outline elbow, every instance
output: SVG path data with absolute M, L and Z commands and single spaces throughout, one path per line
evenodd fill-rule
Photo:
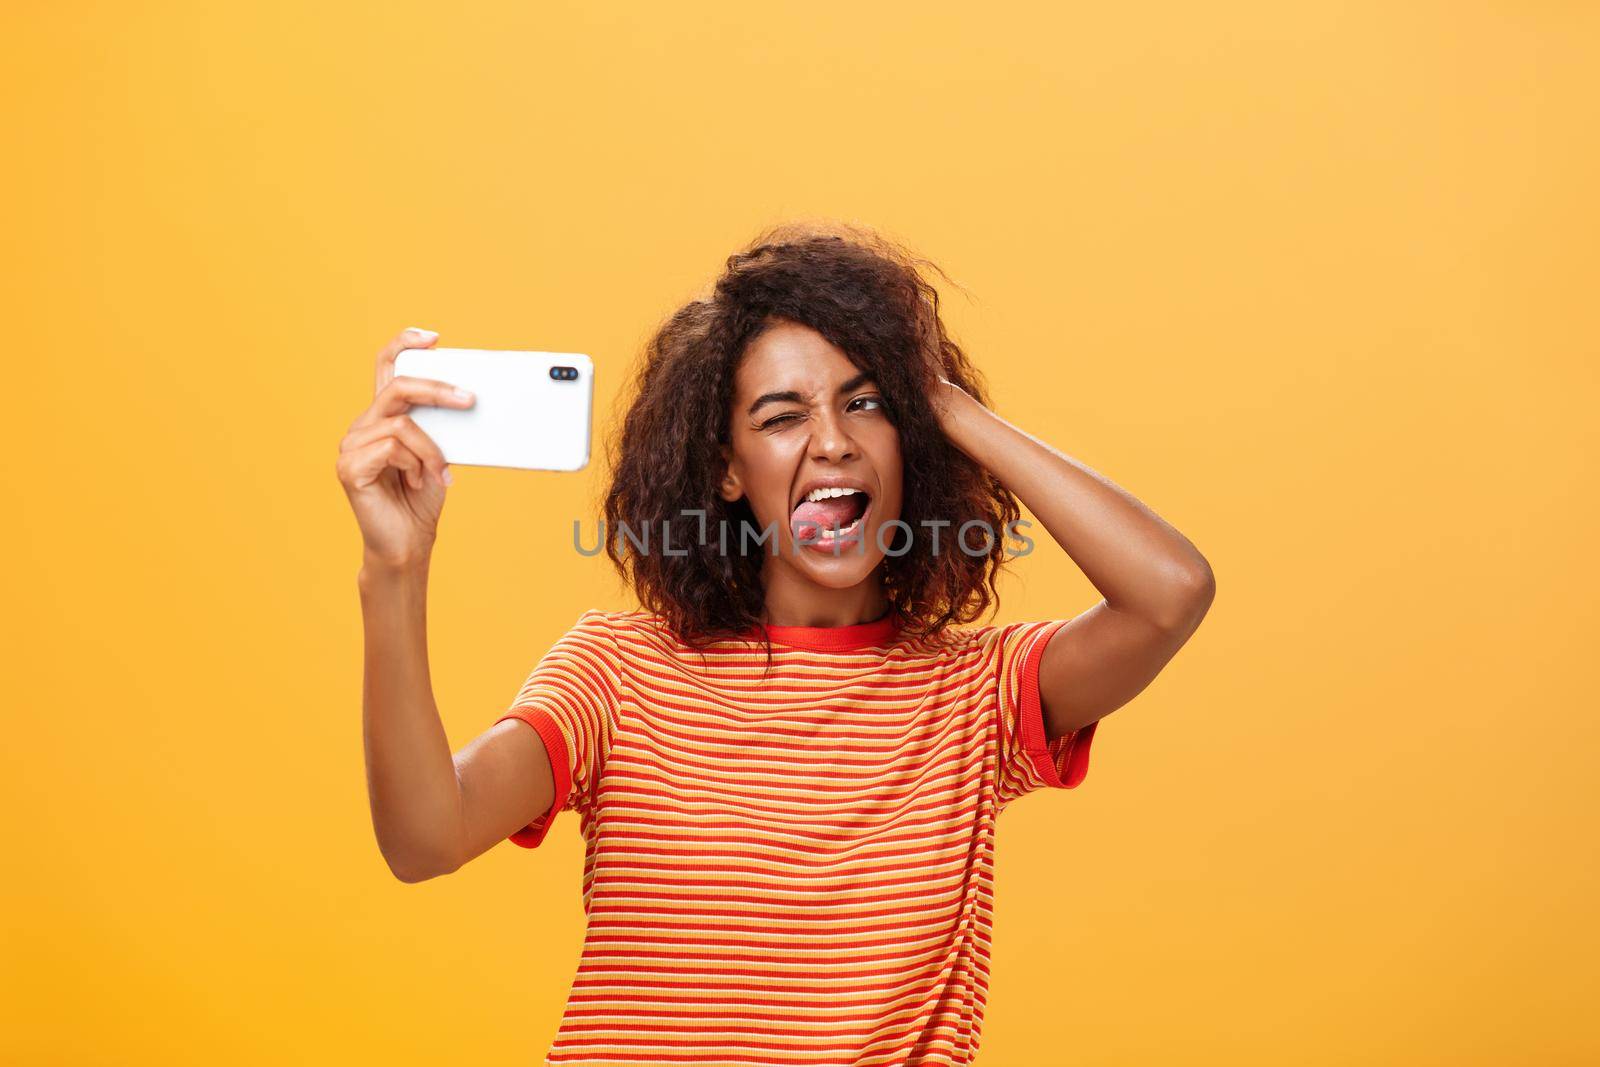
M 391 872 L 397 880 L 405 884 L 416 884 L 427 881 L 437 876 L 441 873 L 418 867 L 408 867 L 394 864 L 390 864 Z
M 396 879 L 405 884 L 417 884 L 452 873 L 461 867 L 460 860 L 453 857 L 447 857 L 441 853 L 405 853 L 394 850 L 381 850 L 389 869 Z
M 1162 622 L 1163 629 L 1191 634 L 1198 627 L 1213 603 L 1216 591 L 1215 576 L 1208 562 L 1201 557 L 1197 566 L 1186 568 L 1174 584 L 1175 592 Z

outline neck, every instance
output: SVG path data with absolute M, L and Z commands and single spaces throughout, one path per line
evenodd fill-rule
M 842 627 L 877 621 L 888 612 L 890 604 L 882 589 L 881 568 L 876 569 L 859 585 L 840 589 L 824 587 L 779 568 L 769 568 L 764 576 L 765 594 L 763 621 L 767 626 Z

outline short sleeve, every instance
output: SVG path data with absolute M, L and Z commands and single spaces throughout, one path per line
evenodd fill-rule
M 596 789 L 614 734 L 619 702 L 619 649 L 607 613 L 593 610 L 585 612 L 540 660 L 518 692 L 508 711 L 497 720 L 519 719 L 534 729 L 546 747 L 555 781 L 555 793 L 550 810 L 509 837 L 512 842 L 530 849 L 542 843 L 558 811 L 573 810 L 585 816 L 592 811 Z
M 1074 788 L 1083 781 L 1087 773 L 1091 743 L 1098 721 L 1054 740 L 1047 735 L 1039 689 L 1039 667 L 1047 642 L 1068 620 L 1011 624 L 994 630 L 997 660 L 999 763 L 998 800 L 1001 807 L 1039 788 Z

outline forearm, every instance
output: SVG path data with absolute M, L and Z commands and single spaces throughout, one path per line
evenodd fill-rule
M 358 577 L 364 623 L 363 731 L 370 804 L 375 833 L 381 851 L 397 878 L 414 882 L 456 869 L 461 845 L 461 796 L 452 753 L 431 689 L 426 637 L 427 563 L 409 567 L 385 566 L 368 559 Z
M 1178 627 L 1209 603 L 1212 578 L 1209 564 L 1191 542 L 1142 503 L 1099 473 L 1017 428 L 961 391 L 950 387 L 943 418 L 947 434 L 957 447 L 992 473 L 1033 514 L 1094 585 L 1110 607 L 1168 627 Z

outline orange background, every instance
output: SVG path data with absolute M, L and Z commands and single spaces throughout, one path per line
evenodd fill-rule
M 21 1063 L 539 1063 L 555 1029 L 581 945 L 580 838 L 569 820 L 534 854 L 504 844 L 453 876 L 410 887 L 389 876 L 370 831 L 360 735 L 359 535 L 332 470 L 340 436 L 369 400 L 373 351 L 407 324 L 441 330 L 441 345 L 585 351 L 599 366 L 599 432 L 642 340 L 764 224 L 798 216 L 843 217 L 879 227 L 942 264 L 972 296 L 946 290 L 949 325 L 988 373 L 1000 413 L 1126 487 L 1193 539 L 1215 567 L 1220 593 L 1200 633 L 1149 690 L 1103 723 L 1082 788 L 1017 804 L 1001 822 L 998 944 L 981 1064 L 1566 1064 L 1597 1060 L 1595 509 L 1600 8 L 1574 3 L 988 5 L 292 4 L 12 4 L 0 19 L 9 251 L 0 295 L 11 392 L 4 420 L 6 725 L 0 792 L 10 857 L 0 910 L 0 1059 Z M 586 608 L 629 605 L 603 561 L 573 553 L 570 520 L 592 520 L 602 466 L 574 476 L 457 468 L 433 571 L 430 623 L 435 692 L 457 747 L 496 719 L 545 648 Z M 1075 616 L 1099 597 L 1047 538 L 1007 581 L 1001 621 Z

